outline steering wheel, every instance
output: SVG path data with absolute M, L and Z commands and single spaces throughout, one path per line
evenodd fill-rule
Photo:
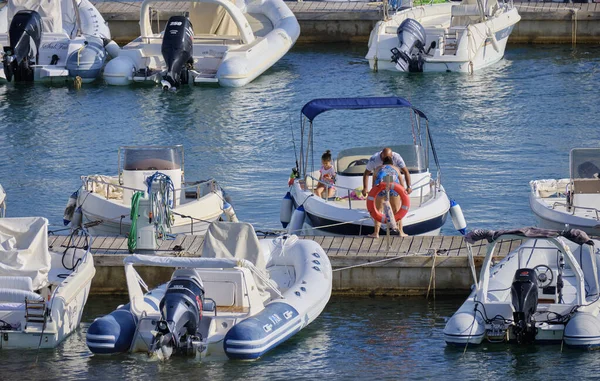
M 364 159 L 358 159 L 353 161 L 348 164 L 347 168 L 349 168 L 355 166 L 361 165 L 365 165 L 368 163 L 368 159 Z
M 551 268 L 546 265 L 542 264 L 534 267 L 533 270 L 535 271 L 536 277 L 538 281 L 538 287 L 542 288 L 546 287 L 550 285 L 554 279 L 554 274 Z

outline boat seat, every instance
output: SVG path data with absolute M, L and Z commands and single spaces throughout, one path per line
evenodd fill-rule
M 32 280 L 30 277 L 20 276 L 0 276 L 0 289 L 13 289 L 26 291 L 33 292 Z
M 40 295 L 30 291 L 20 290 L 16 289 L 0 288 L 0 302 L 21 303 L 25 301 L 26 299 L 29 300 L 41 301 L 44 299 Z

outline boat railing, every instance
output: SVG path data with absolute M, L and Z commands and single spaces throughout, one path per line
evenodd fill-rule
M 325 187 L 326 196 L 327 194 L 328 196 L 330 187 L 334 187 L 339 190 L 346 190 L 347 194 L 348 205 L 348 209 L 352 209 L 352 201 L 351 192 L 355 192 L 357 189 L 350 188 L 328 183 L 318 179 L 311 175 L 307 175 L 307 178 L 311 179 L 313 183 L 323 184 Z M 424 177 L 417 181 L 413 184 L 411 184 L 411 188 L 413 192 L 419 190 L 431 185 L 429 182 L 421 185 L 417 184 L 428 178 Z M 424 198 L 422 190 L 419 197 L 419 206 L 423 204 L 427 200 L 431 199 L 431 197 Z M 437 188 L 434 189 L 433 197 L 437 196 Z M 329 197 L 325 198 L 325 202 L 329 202 Z
M 100 184 L 106 199 L 115 198 L 121 198 L 123 190 L 130 190 L 134 192 L 146 192 L 147 190 L 122 185 L 96 178 L 94 174 L 91 176 L 83 176 L 81 177 L 85 191 L 97 193 L 93 184 Z M 185 183 L 183 187 L 175 190 L 175 193 L 184 192 L 185 198 L 188 199 L 194 198 L 199 199 L 210 193 L 218 190 L 219 188 L 218 184 L 215 179 L 209 177 L 209 179 Z M 110 197 L 114 193 L 118 193 L 121 197 Z
M 596 217 L 595 216 L 596 220 L 600 220 L 600 212 L 597 208 L 580 206 L 572 205 L 568 203 L 564 202 L 555 202 L 551 205 L 553 210 L 558 207 L 562 207 L 566 208 L 567 211 L 571 213 L 571 215 L 575 215 L 577 209 L 581 210 L 590 211 L 594 212 Z

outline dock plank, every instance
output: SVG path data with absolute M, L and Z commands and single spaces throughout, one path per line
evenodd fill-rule
M 194 236 L 193 235 L 194 239 L 186 251 L 192 256 L 201 256 L 203 243 L 204 241 L 204 237 L 202 236 Z
M 466 246 L 464 244 L 463 237 L 461 236 L 452 236 L 452 241 L 449 251 L 450 249 L 450 255 L 455 256 L 459 256 L 461 253 L 461 248 Z
M 408 236 L 410 237 L 402 237 L 401 239 L 402 241 L 399 248 L 398 254 L 400 255 L 404 255 L 408 254 L 413 240 L 416 238 L 412 236 Z
M 369 239 L 371 238 L 366 238 L 363 236 L 354 236 L 356 237 L 352 237 L 352 242 L 348 252 L 348 256 L 357 256 L 361 245 L 363 240 L 365 239 Z

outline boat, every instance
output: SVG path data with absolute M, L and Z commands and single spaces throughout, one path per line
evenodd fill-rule
M 17 349 L 55 348 L 79 326 L 83 310 L 86 303 L 95 269 L 92 255 L 86 250 L 75 248 L 61 249 L 60 253 L 48 250 L 48 220 L 41 217 L 21 217 L 17 218 L 0 218 L 0 350 Z M 92 244 L 88 237 L 88 248 Z M 77 236 L 78 241 L 85 238 Z
M 482 0 L 464 0 L 459 3 L 453 1 L 442 3 L 432 3 L 421 6 L 389 10 L 384 1 L 384 19 L 377 22 L 369 38 L 367 58 L 371 69 L 375 71 L 382 70 L 406 72 L 455 72 L 472 73 L 500 61 L 503 57 L 508 39 L 514 27 L 520 21 L 520 16 L 512 1 Z
M 576 228 L 584 231 L 590 235 L 600 236 L 600 148 L 575 148 L 570 151 L 570 177 L 561 179 L 550 179 L 534 180 L 530 182 L 529 204 L 537 220 L 540 227 L 554 229 Z
M 527 344 L 550 343 L 563 343 L 569 346 L 583 348 L 591 348 L 600 346 L 600 290 L 598 276 L 599 261 L 596 248 L 600 241 L 590 239 L 584 231 L 573 229 L 560 231 L 537 228 L 521 228 L 523 229 L 492 231 L 488 230 L 474 230 L 464 237 L 469 244 L 485 239 L 489 242 L 479 277 L 469 297 L 448 321 L 443 331 L 445 343 L 462 346 L 475 345 L 485 342 Z M 523 243 L 494 265 L 495 246 L 502 239 L 520 239 Z M 475 278 L 475 266 L 471 252 L 469 257 L 472 271 Z
M 191 355 L 205 359 L 234 359 L 255 360 L 296 334 L 316 319 L 326 306 L 332 291 L 332 269 L 327 255 L 317 242 L 288 235 L 259 240 L 252 226 L 248 223 L 214 222 L 209 228 L 205 238 L 201 257 L 171 257 L 133 254 L 124 260 L 129 296 L 129 303 L 94 321 L 87 331 L 86 344 L 94 354 L 110 354 L 128 352 L 148 353 L 165 359 L 172 355 Z M 176 267 L 170 281 L 144 293 L 145 283 L 133 266 Z
M 0 74 L 0 81 L 28 82 L 39 81 L 55 84 L 63 84 L 68 80 L 78 79 L 83 83 L 89 83 L 98 78 L 109 53 L 115 56 L 119 50 L 118 45 L 110 39 L 110 32 L 104 20 L 96 8 L 87 0 L 9 0 L 7 5 L 0 10 L 0 43 L 4 48 L 2 61 L 3 70 Z
M 336 195 L 331 198 L 319 198 L 313 192 L 319 180 L 319 172 L 312 169 L 320 167 L 320 160 L 312 155 L 314 140 L 313 121 L 319 114 L 331 110 L 351 110 L 393 108 L 408 110 L 409 117 L 405 126 L 398 134 L 413 138 L 405 144 L 388 146 L 395 152 L 402 156 L 410 173 L 412 190 L 409 198 L 403 190 L 408 202 L 403 202 L 403 210 L 407 212 L 402 221 L 404 232 L 409 235 L 437 235 L 446 220 L 450 207 L 450 201 L 441 183 L 441 172 L 427 116 L 405 99 L 397 97 L 374 97 L 372 98 L 340 98 L 316 99 L 309 102 L 302 108 L 303 123 L 301 127 L 300 159 L 290 184 L 289 194 L 282 204 L 281 213 L 283 223 L 292 233 L 301 229 L 304 214 L 311 227 L 328 234 L 357 235 L 366 235 L 374 232 L 374 224 L 368 209 L 369 200 L 359 197 L 363 186 L 363 177 L 369 157 L 382 150 L 383 146 L 370 146 L 356 147 L 340 150 L 334 162 L 337 173 L 335 180 Z M 435 175 L 430 170 L 429 163 L 430 153 L 435 163 Z M 372 191 L 372 174 L 368 179 L 369 187 Z
M 238 219 L 224 191 L 214 179 L 210 179 L 187 182 L 184 176 L 184 150 L 182 145 L 164 146 L 123 146 L 118 149 L 118 175 L 111 176 L 98 174 L 81 176 L 82 186 L 70 196 L 65 212 L 64 223 L 73 227 L 84 226 L 94 236 L 104 235 L 117 236 L 130 235 L 131 229 L 142 223 L 149 228 L 149 234 L 153 235 L 155 230 L 161 232 L 160 238 L 167 239 L 169 234 L 184 234 L 203 235 L 211 222 L 218 220 L 223 216 L 233 221 Z M 146 211 L 147 218 L 138 218 L 142 213 L 142 209 Z
M 186 2 L 177 2 L 178 6 L 188 4 L 186 15 L 172 16 L 167 22 L 164 31 L 152 30 L 151 6 L 159 0 L 143 0 L 140 13 L 140 36 L 123 47 L 117 58 L 110 61 L 104 71 L 104 80 L 110 85 L 128 85 L 132 83 L 160 83 L 162 88 L 173 90 L 186 84 L 208 84 L 230 87 L 245 86 L 269 68 L 288 52 L 298 38 L 300 31 L 299 25 L 294 15 L 283 0 L 241 0 L 233 2 L 226 0 L 194 0 Z M 169 0 L 163 3 L 172 3 L 176 0 Z

